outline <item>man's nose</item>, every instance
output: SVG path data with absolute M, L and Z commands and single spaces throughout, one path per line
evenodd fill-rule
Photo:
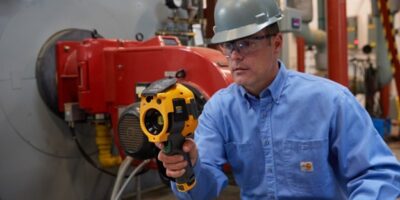
M 239 49 L 235 47 L 236 48 L 233 48 L 230 54 L 229 58 L 232 60 L 241 60 L 243 57 L 240 53 Z

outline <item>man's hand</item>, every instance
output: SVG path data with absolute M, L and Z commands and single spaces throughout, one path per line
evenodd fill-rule
M 177 178 L 182 176 L 185 172 L 185 168 L 188 164 L 189 163 L 185 160 L 183 155 L 167 155 L 162 151 L 160 151 L 158 155 L 158 159 L 163 163 L 163 165 L 166 169 L 166 175 L 172 178 Z M 197 159 L 198 154 L 196 145 L 193 139 L 189 138 L 187 138 L 183 145 L 183 152 L 188 153 L 192 164 L 192 166 L 194 166 Z M 161 143 L 156 143 L 156 146 L 161 149 L 165 146 Z

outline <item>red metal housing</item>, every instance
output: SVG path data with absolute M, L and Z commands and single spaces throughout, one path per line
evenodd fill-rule
M 181 46 L 179 41 L 175 37 L 159 36 L 143 42 L 102 39 L 88 39 L 81 42 L 62 41 L 57 44 L 57 81 L 59 110 L 64 112 L 64 104 L 68 102 L 78 102 L 81 109 L 90 114 L 107 114 L 111 116 L 113 129 L 116 134 L 119 109 L 137 101 L 136 92 L 137 85 L 150 83 L 156 80 L 166 77 L 166 74 L 170 74 L 181 70 L 185 70 L 185 76 L 178 80 L 194 87 L 207 98 L 221 88 L 228 86 L 232 81 L 225 57 L 218 51 L 206 48 L 190 47 Z M 118 147 L 120 148 L 119 141 L 115 141 Z

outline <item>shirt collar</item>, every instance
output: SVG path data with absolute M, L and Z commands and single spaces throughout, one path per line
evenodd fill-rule
M 287 70 L 285 65 L 280 61 L 278 61 L 279 63 L 279 70 L 275 78 L 271 84 L 260 93 L 260 98 L 264 98 L 268 96 L 272 96 L 272 98 L 275 103 L 279 103 L 279 100 L 283 91 L 284 84 L 286 80 L 287 76 Z M 251 98 L 255 98 L 254 96 L 248 93 L 247 92 L 241 85 L 239 89 L 241 95 L 246 99 Z

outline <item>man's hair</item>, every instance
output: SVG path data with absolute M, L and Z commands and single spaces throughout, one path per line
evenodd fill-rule
M 264 28 L 264 32 L 268 35 L 275 35 L 279 33 L 280 31 L 279 26 L 277 22 L 274 23 Z

